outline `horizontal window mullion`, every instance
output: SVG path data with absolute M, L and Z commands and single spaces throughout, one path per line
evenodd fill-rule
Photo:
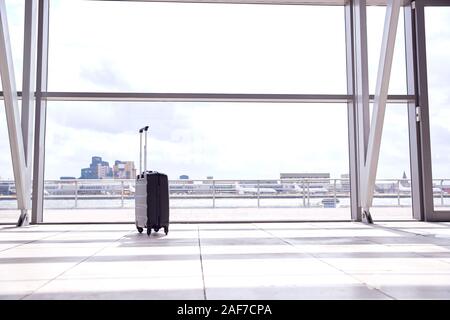
M 203 102 L 295 102 L 299 103 L 304 102 L 333 103 L 344 103 L 352 101 L 352 96 L 343 94 L 223 94 L 219 93 L 215 94 L 207 93 L 142 93 L 120 92 L 43 92 L 42 98 L 52 101 L 144 101 L 156 101 Z M 388 102 L 393 102 L 404 103 L 414 101 L 414 95 L 388 95 Z M 370 101 L 373 102 L 375 96 L 370 94 Z M 0 99 L 3 99 L 3 92 L 0 92 Z M 23 93 L 18 92 L 19 99 Z

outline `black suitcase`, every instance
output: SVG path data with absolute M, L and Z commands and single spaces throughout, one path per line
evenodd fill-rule
M 147 136 L 148 126 L 139 130 L 141 146 L 140 147 L 140 170 L 141 174 L 137 176 L 135 192 L 135 218 L 137 230 L 142 233 L 144 228 L 147 228 L 147 234 L 150 235 L 153 228 L 157 233 L 161 227 L 167 236 L 169 228 L 169 192 L 168 179 L 167 175 L 159 172 L 146 170 Z M 145 132 L 144 157 L 144 171 L 142 171 L 142 133 Z

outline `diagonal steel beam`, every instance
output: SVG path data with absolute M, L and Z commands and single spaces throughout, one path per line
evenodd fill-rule
M 27 182 L 31 180 L 31 174 L 33 143 L 34 101 L 36 70 L 36 57 L 37 35 L 37 0 L 27 0 L 25 3 L 24 50 L 23 57 L 22 102 L 22 127 L 26 165 L 27 167 Z
M 359 139 L 358 143 L 361 153 L 361 158 L 360 160 L 363 167 L 365 165 L 370 125 L 369 102 L 368 62 L 367 28 L 366 7 L 366 0 L 354 0 L 355 34 L 355 62 L 356 74 L 355 78 L 356 88 L 356 101 L 359 106 L 358 111 L 358 120 L 361 125 L 359 127 Z
M 374 102 L 371 121 L 364 171 L 363 189 L 364 191 L 361 196 L 362 206 L 364 212 L 370 215 L 369 210 L 372 205 L 378 163 L 385 113 L 390 77 L 397 29 L 401 2 L 400 0 L 389 0 L 386 11 L 385 22 L 378 71 Z
M 37 0 L 26 0 L 25 5 L 24 43 L 23 60 L 22 109 L 22 115 L 21 119 L 24 148 L 24 152 L 26 168 L 25 173 L 25 192 L 24 192 L 26 207 L 22 212 L 17 225 L 20 226 L 28 224 L 29 219 L 27 210 L 31 208 L 31 192 L 33 148 L 34 124 L 34 100 L 36 69 L 37 24 L 38 3 Z
M 0 73 L 3 87 L 5 110 L 9 136 L 14 176 L 15 180 L 18 205 L 18 209 L 27 210 L 27 203 L 25 195 L 26 189 L 26 166 L 23 139 L 18 104 L 16 85 L 13 64 L 7 17 L 5 1 L 0 1 Z

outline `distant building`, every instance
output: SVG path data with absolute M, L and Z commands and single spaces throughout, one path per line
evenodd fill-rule
M 411 187 L 411 185 L 407 177 L 406 172 L 403 172 L 402 181 L 401 179 L 400 184 L 404 187 Z
M 109 165 L 102 165 L 98 164 L 97 167 L 97 179 L 101 179 L 112 178 L 112 168 L 109 167 Z
M 178 180 L 172 180 L 171 179 L 170 184 L 177 185 L 187 185 L 194 184 L 194 181 L 189 179 L 189 176 L 187 175 L 180 175 Z M 175 188 L 177 188 L 176 186 Z
M 317 178 L 330 179 L 330 173 L 280 173 L 280 179 L 315 179 Z
M 63 176 L 59 178 L 61 179 L 59 180 L 74 180 L 77 178 L 75 177 L 67 176 Z
M 340 179 L 341 177 L 341 182 L 340 180 L 341 186 L 341 191 L 344 192 L 350 192 L 350 176 L 347 172 L 347 174 L 341 174 Z
M 214 183 L 213 178 L 214 180 L 213 176 L 207 176 L 206 178 L 206 182 L 205 180 L 201 182 L 204 184 L 210 184 L 210 185 Z
M 97 171 L 90 168 L 85 168 L 81 169 L 81 175 L 80 179 L 96 179 L 97 177 L 96 172 Z
M 276 180 L 270 179 L 272 180 L 261 180 L 256 179 L 252 180 L 240 180 L 238 184 L 250 186 L 255 186 L 255 188 L 258 184 L 261 186 L 266 186 L 271 185 L 278 184 Z
M 284 183 L 288 183 L 290 179 L 291 180 L 306 180 L 310 182 L 309 186 L 312 187 L 316 187 L 325 188 L 329 186 L 330 184 L 330 173 L 280 173 L 280 180 Z
M 90 165 L 89 168 L 85 168 L 81 169 L 81 175 L 80 179 L 99 179 L 108 178 L 112 177 L 112 170 L 109 166 L 109 163 L 105 161 L 102 161 L 102 157 L 94 156 Z
M 113 177 L 116 179 L 134 179 L 136 176 L 136 171 L 135 166 L 133 161 L 122 161 L 116 160 L 114 165 L 112 169 L 113 173 Z

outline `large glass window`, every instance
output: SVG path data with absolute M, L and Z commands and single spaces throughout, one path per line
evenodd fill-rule
M 49 58 L 49 91 L 109 91 L 160 92 L 247 93 L 346 93 L 346 73 L 344 8 L 340 6 L 320 6 L 186 3 L 160 3 L 121 1 L 70 1 L 52 0 L 51 7 Z
M 412 219 L 411 202 L 411 183 L 407 104 L 388 103 L 386 110 L 377 173 L 377 177 L 374 194 L 372 216 L 376 220 Z M 371 94 L 375 93 L 376 87 L 386 11 L 386 6 L 368 6 L 367 11 L 368 59 L 369 75 L 369 89 Z M 401 9 L 398 24 L 388 94 L 407 94 L 406 81 L 405 36 L 403 8 Z
M 148 168 L 166 173 L 171 181 L 171 203 L 173 220 L 236 220 L 349 219 L 348 163 L 347 114 L 346 104 L 179 103 L 48 102 L 48 114 L 46 155 L 46 182 L 45 221 L 118 221 L 133 221 L 134 172 L 127 176 L 122 174 L 116 164 L 133 162 L 138 172 L 139 140 L 137 129 L 145 125 L 150 125 L 148 145 Z M 71 208 L 122 208 L 126 209 L 113 211 L 71 210 L 56 210 Z M 333 209 L 322 211 L 315 209 L 330 205 L 327 201 L 337 199 Z
M 450 62 L 448 58 L 450 55 L 450 27 L 448 23 L 450 16 L 450 7 L 425 7 L 426 35 L 427 64 L 428 72 L 428 91 L 430 124 L 433 185 L 434 206 L 436 210 L 449 210 L 450 202 L 450 120 L 450 94 L 449 90 L 450 80 Z
M 286 208 L 285 215 L 291 219 L 322 219 L 314 209 L 333 207 L 334 211 L 323 211 L 325 219 L 349 219 L 348 137 L 346 105 L 337 103 L 180 103 L 63 102 L 49 101 L 46 140 L 46 221 L 132 221 L 134 177 L 138 168 L 138 140 L 136 129 L 146 124 L 150 124 L 149 168 L 167 173 L 172 182 L 171 207 L 179 212 L 174 219 L 187 219 L 186 210 L 206 208 L 222 209 L 259 208 L 257 220 L 275 217 L 273 209 Z M 307 94 L 347 94 L 346 72 L 345 13 L 343 6 L 272 5 L 251 4 L 165 3 L 138 1 L 73 1 L 51 0 L 50 4 L 49 57 L 49 91 L 85 92 L 274 93 Z M 379 179 L 396 180 L 397 188 L 383 201 L 384 193 L 377 194 L 374 206 L 410 206 L 409 197 L 400 195 L 399 183 L 410 178 L 405 108 L 390 104 L 387 111 L 378 174 Z M 368 7 L 369 91 L 374 94 L 386 7 Z M 389 94 L 406 94 L 406 80 L 403 17 L 400 13 Z M 19 87 L 21 82 L 24 2 L 8 0 L 8 8 L 12 22 L 13 49 Z M 128 208 L 128 210 L 105 211 L 105 215 L 92 217 L 92 208 Z M 87 211 L 75 210 L 65 216 L 57 213 L 60 208 L 83 208 Z
M 373 206 L 371 213 L 375 220 L 403 220 L 412 218 L 411 184 L 410 165 L 409 137 L 407 104 L 398 104 L 388 103 L 386 110 L 382 136 L 375 189 L 374 193 Z
M 16 223 L 18 218 L 18 214 L 14 178 L 10 153 L 9 137 L 6 122 L 4 104 L 2 100 L 0 100 L 0 171 L 0 223 Z
M 2 0 L 6 2 L 5 3 L 7 12 L 7 18 L 10 35 L 10 40 L 13 62 L 16 82 L 17 90 L 21 90 L 22 86 L 23 53 L 24 29 L 24 20 L 25 0 Z M 0 80 L 0 91 L 2 90 L 3 86 Z
M 367 9 L 367 24 L 368 46 L 369 85 L 370 93 L 374 94 L 375 92 L 377 77 L 383 34 L 386 11 L 386 7 L 382 6 L 369 6 Z M 400 10 L 394 52 L 391 75 L 389 86 L 389 94 L 407 94 L 406 81 L 406 70 L 405 47 L 405 39 L 404 18 L 403 9 Z

